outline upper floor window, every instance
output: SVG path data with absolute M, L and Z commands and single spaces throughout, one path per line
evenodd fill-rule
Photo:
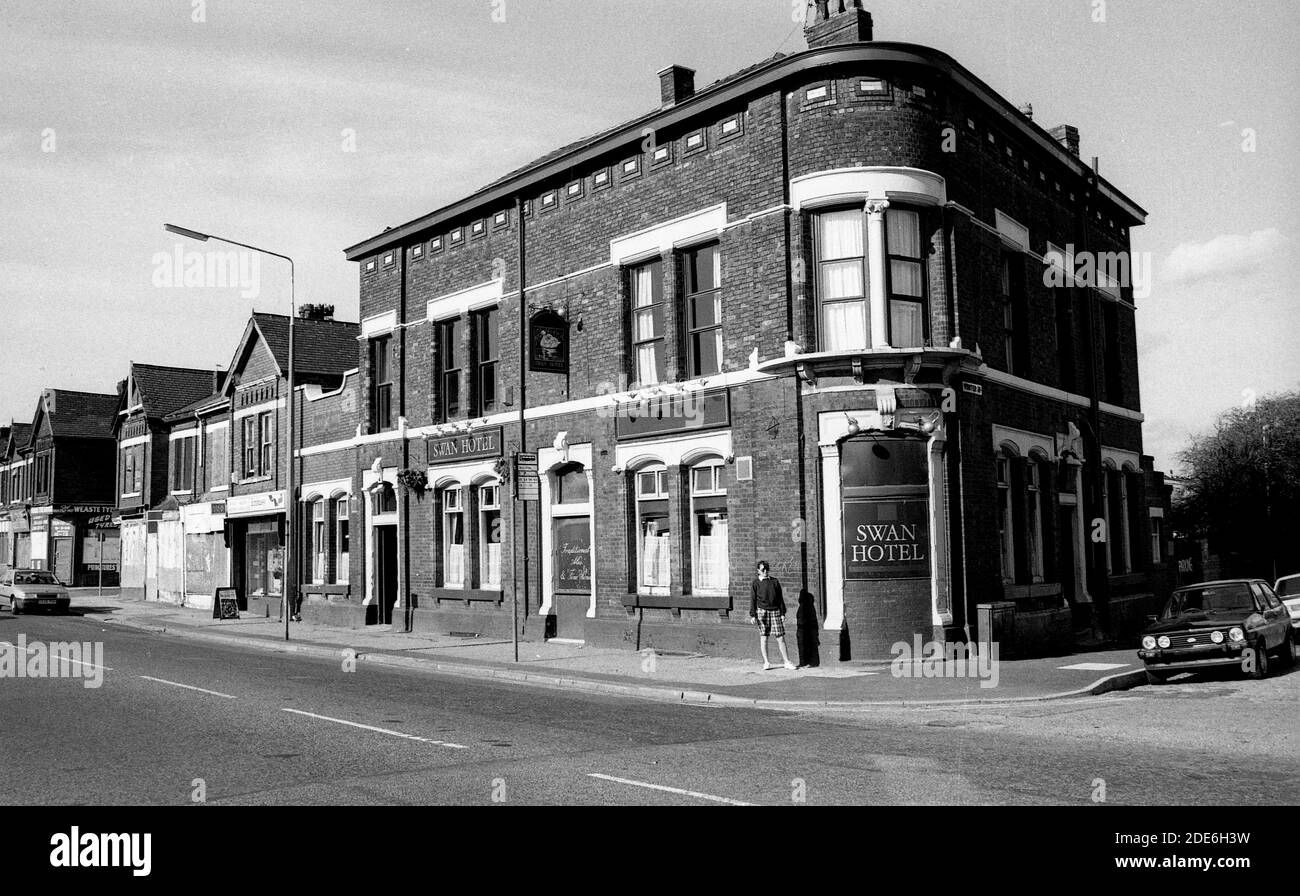
M 684 254 L 688 337 L 688 377 L 693 379 L 720 373 L 722 363 L 723 345 L 721 295 L 721 265 L 719 248 L 717 244 L 691 251 Z
M 924 260 L 921 238 L 919 214 L 914 211 L 890 208 L 885 215 L 888 268 L 890 345 L 901 349 L 925 346 L 925 289 Z
M 868 344 L 867 281 L 866 246 L 863 213 L 857 209 L 817 214 L 815 227 L 816 285 L 819 307 L 820 347 L 826 351 L 842 351 L 866 349 Z
M 663 287 L 663 260 L 656 260 L 630 269 L 629 276 L 632 316 L 632 342 L 634 358 L 634 381 L 642 386 L 660 383 L 666 376 L 665 317 Z
M 370 340 L 371 391 L 371 432 L 387 431 L 393 428 L 392 368 L 393 364 L 392 338 L 388 334 Z
M 259 469 L 258 476 L 271 476 L 274 472 L 274 426 L 271 412 L 264 412 L 258 415 L 258 426 L 260 437 Z
M 274 432 L 272 412 L 264 412 L 254 415 L 249 415 L 243 418 L 242 427 L 243 449 L 243 479 L 271 476 L 273 472 Z
M 196 437 L 191 436 L 183 438 L 171 440 L 171 492 L 189 492 L 193 490 L 195 471 L 195 453 Z
M 1004 252 L 1002 256 L 1000 293 L 1002 306 L 1004 352 L 1006 371 L 1017 376 L 1026 376 L 1028 371 L 1027 324 L 1027 301 L 1025 291 L 1025 265 L 1023 255 L 1015 252 Z
M 47 453 L 36 456 L 35 465 L 35 495 L 47 495 L 51 488 L 51 456 Z
M 227 427 L 210 428 L 205 431 L 205 471 L 208 489 L 217 489 L 226 487 L 229 481 L 228 432 Z
M 144 445 L 136 445 L 122 449 L 122 484 L 121 488 L 123 496 L 134 496 L 142 493 L 144 466 Z M 17 494 L 17 483 L 15 483 L 15 494 Z
M 1104 369 L 1105 398 L 1109 403 L 1123 405 L 1124 395 L 1121 357 L 1119 315 L 1119 305 L 1111 301 L 1102 301 L 1102 341 L 1100 355 Z
M 461 411 L 461 376 L 463 360 L 463 348 L 465 325 L 461 318 L 442 322 L 438 326 L 440 382 L 439 405 L 439 418 L 444 421 L 457 417 Z
M 499 321 L 500 313 L 498 307 L 478 312 L 474 316 L 476 355 L 475 386 L 477 406 L 476 415 L 486 416 L 496 412 L 498 405 L 499 332 Z
M 242 474 L 243 478 L 250 478 L 258 475 L 258 431 L 257 418 L 251 415 L 243 418 L 242 423 L 242 435 L 243 455 Z

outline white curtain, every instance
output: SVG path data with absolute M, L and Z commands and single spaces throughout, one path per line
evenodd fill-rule
M 487 542 L 484 547 L 484 567 L 482 571 L 482 587 L 495 590 L 501 587 L 501 544 L 497 542 Z
M 637 366 L 638 382 L 643 385 L 656 383 L 660 382 L 660 372 L 657 367 L 656 342 L 651 342 L 637 347 Z
M 897 348 L 915 348 L 924 346 L 924 337 L 921 304 L 912 302 L 896 301 L 891 304 L 892 345 Z
M 655 534 L 654 523 L 648 523 L 643 535 L 641 573 L 642 586 L 667 588 L 670 583 L 670 563 L 669 532 Z
M 864 254 L 864 239 L 863 214 L 859 211 L 843 211 L 819 215 L 819 239 L 818 244 L 820 259 L 832 259 L 862 258 Z
M 886 223 L 889 254 L 917 258 L 921 258 L 920 243 L 919 215 L 915 212 L 900 210 L 889 210 L 886 215 Z
M 824 351 L 837 351 L 860 350 L 867 348 L 866 301 L 837 302 L 823 306 L 822 335 L 821 344 Z
M 445 580 L 446 584 L 460 585 L 464 584 L 465 575 L 464 556 L 464 540 L 463 521 L 460 513 L 446 515 L 447 543 Z
M 725 592 L 729 587 L 728 546 L 728 521 L 724 518 L 712 520 L 712 534 L 697 537 L 695 555 L 695 576 L 697 588 L 708 591 Z

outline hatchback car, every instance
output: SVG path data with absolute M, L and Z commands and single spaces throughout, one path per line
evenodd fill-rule
M 1264 678 L 1270 670 L 1270 655 L 1276 655 L 1283 668 L 1293 666 L 1296 661 L 1295 635 L 1288 610 L 1265 581 L 1254 579 L 1237 579 L 1202 583 L 1177 589 L 1172 593 L 1159 617 L 1144 632 L 1138 656 L 1144 661 L 1149 682 L 1159 684 L 1175 673 L 1208 667 L 1240 665 L 1254 678 Z
M 70 595 L 65 586 L 48 570 L 19 568 L 6 570 L 0 577 L 0 598 L 6 601 L 9 609 L 14 615 L 33 610 L 42 610 L 66 612 L 70 605 Z
M 1293 629 L 1300 633 L 1300 573 L 1279 578 L 1273 590 L 1287 607 L 1290 614 Z

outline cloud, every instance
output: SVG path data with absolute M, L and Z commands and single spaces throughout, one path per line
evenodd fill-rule
M 1160 279 L 1166 283 L 1188 284 L 1255 272 L 1274 261 L 1288 243 L 1287 239 L 1276 227 L 1253 232 L 1248 235 L 1228 234 L 1217 236 L 1205 243 L 1183 243 L 1172 250 L 1161 266 Z

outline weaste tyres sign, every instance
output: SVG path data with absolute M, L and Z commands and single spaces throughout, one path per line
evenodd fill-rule
M 885 579 L 929 578 L 931 574 L 930 537 L 928 526 L 928 501 L 923 498 L 891 498 L 866 501 L 850 501 L 843 504 L 844 546 L 844 577 L 846 581 L 865 581 Z

